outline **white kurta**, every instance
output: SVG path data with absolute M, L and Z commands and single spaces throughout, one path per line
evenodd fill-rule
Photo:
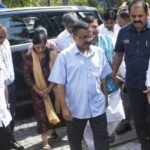
M 72 44 L 74 43 L 74 40 L 72 34 L 70 33 L 65 29 L 64 31 L 60 33 L 56 39 L 56 45 L 58 49 L 58 51 L 61 51 L 67 48 Z
M 120 89 L 118 89 L 118 90 L 108 95 L 109 107 L 108 105 L 106 113 L 107 117 L 107 122 L 110 123 L 108 122 L 120 121 L 125 118 L 124 110 L 122 102 L 120 95 Z
M 6 69 L 4 64 L 0 58 L 0 127 L 4 126 L 3 125 L 3 123 L 5 127 L 9 125 L 7 124 L 9 124 L 11 120 L 11 116 L 10 113 L 7 108 L 6 102 L 5 91 L 5 87 L 4 83 L 8 78 L 8 73 Z
M 110 36 L 112 38 L 112 42 L 114 46 L 115 46 L 118 34 L 121 28 L 118 24 L 115 24 L 114 27 L 114 32 L 107 29 L 104 25 L 105 24 L 101 24 L 99 28 L 99 33 L 106 36 Z

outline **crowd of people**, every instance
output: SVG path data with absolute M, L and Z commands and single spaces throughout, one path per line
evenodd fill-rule
M 139 141 L 141 145 L 141 150 L 150 150 L 150 39 L 150 35 L 149 8 L 147 3 L 142 0 L 135 0 L 130 3 L 125 3 L 119 7 L 118 11 L 114 10 L 107 10 L 103 16 L 103 23 L 99 26 L 97 18 L 91 15 L 86 16 L 83 20 L 79 20 L 77 16 L 73 13 L 67 13 L 63 15 L 62 22 L 64 26 L 64 31 L 60 33 L 56 39 L 55 43 L 48 40 L 46 29 L 41 25 L 36 27 L 34 33 L 32 40 L 32 44 L 25 56 L 24 69 L 24 79 L 31 92 L 33 108 L 37 124 L 37 130 L 41 137 L 43 144 L 42 150 L 51 150 L 48 140 L 48 130 L 51 129 L 53 138 L 56 139 L 59 135 L 56 128 L 65 122 L 69 144 L 71 150 L 82 150 L 82 140 L 84 138 L 89 150 L 109 150 L 109 144 L 115 140 L 114 132 L 119 135 L 124 133 L 132 129 L 130 122 L 133 117 L 135 127 Z M 16 140 L 14 132 L 15 114 L 15 95 L 14 80 L 15 78 L 11 53 L 9 42 L 7 39 L 7 30 L 5 26 L 0 25 L 0 116 L 0 149 L 5 150 L 16 149 L 21 150 L 25 149 Z

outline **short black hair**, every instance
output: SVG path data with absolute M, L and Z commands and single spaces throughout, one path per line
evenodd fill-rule
M 95 20 L 97 20 L 97 18 L 96 17 L 92 15 L 90 15 L 86 16 L 83 20 L 84 21 L 87 23 L 91 23 Z
M 122 12 L 121 12 L 117 15 L 124 19 L 129 20 L 130 19 L 129 14 L 130 13 L 124 11 Z
M 47 42 L 47 30 L 43 27 L 37 27 L 34 32 L 33 37 L 33 41 L 32 41 L 34 45 L 41 43 L 42 43 L 46 44 Z
M 129 4 L 129 14 L 130 12 L 132 7 L 135 6 L 142 6 L 144 9 L 145 13 L 148 13 L 148 5 L 146 4 L 147 3 L 142 0 L 136 0 L 134 1 L 133 2 Z
M 117 15 L 117 11 L 115 9 L 111 9 L 109 10 L 108 10 L 104 13 L 103 18 L 106 22 L 107 20 L 111 19 L 115 21 L 117 17 L 116 13 Z
M 90 28 L 90 25 L 84 21 L 80 21 L 76 22 L 73 26 L 72 31 L 75 35 L 76 34 L 78 30 L 82 29 L 87 30 Z

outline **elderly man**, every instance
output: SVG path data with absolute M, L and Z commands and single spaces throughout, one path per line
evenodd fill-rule
M 8 73 L 8 78 L 6 82 L 6 83 L 8 86 L 8 91 L 10 107 L 10 111 L 13 119 L 12 120 L 10 124 L 12 135 L 12 143 L 11 145 L 13 149 L 21 150 L 24 149 L 23 146 L 22 146 L 18 143 L 16 141 L 14 133 L 14 127 L 15 111 L 15 91 L 13 81 L 14 83 L 14 71 L 11 52 L 9 41 L 6 39 L 7 35 L 7 31 L 6 27 L 0 24 L 0 58 L 3 62 L 4 63 Z
M 0 60 L 0 149 L 5 150 L 10 150 L 11 148 L 11 140 L 10 127 L 9 125 L 12 118 L 11 117 L 9 110 L 8 96 L 7 90 L 6 81 L 8 78 L 8 73 L 6 69 L 5 65 L 1 59 Z
M 78 19 L 76 15 L 72 13 L 67 13 L 63 15 L 62 22 L 65 28 L 65 30 L 59 34 L 56 40 L 56 44 L 59 51 L 61 51 L 68 47 L 73 43 L 74 43 L 74 40 L 72 36 L 72 27 L 74 23 L 78 21 Z
M 73 29 L 73 35 L 75 43 L 66 49 L 61 52 L 58 57 L 50 75 L 49 80 L 50 81 L 58 84 L 58 91 L 59 91 L 62 110 L 63 116 L 65 118 L 67 127 L 67 133 L 71 150 L 82 150 L 82 142 L 83 134 L 87 121 L 89 120 L 93 133 L 94 140 L 95 150 L 109 150 L 107 127 L 106 114 L 105 115 L 106 109 L 106 104 L 105 97 L 103 91 L 106 95 L 106 91 L 105 78 L 106 76 L 111 73 L 111 69 L 108 63 L 104 53 L 101 49 L 95 46 L 91 46 L 90 44 L 93 38 L 92 31 L 90 25 L 82 21 L 75 23 Z
M 146 71 L 148 67 L 148 64 L 150 56 L 150 41 L 149 43 L 150 35 L 150 24 L 148 21 L 148 7 L 145 2 L 140 0 L 135 0 L 137 1 L 132 2 L 130 6 L 129 7 L 129 11 L 131 23 L 129 24 L 125 27 L 120 30 L 117 41 L 115 51 L 116 52 L 114 57 L 113 66 L 113 71 L 112 76 L 116 81 L 116 76 L 117 72 L 122 60 L 123 56 L 125 56 L 126 70 L 126 83 L 128 95 L 130 100 L 137 133 L 139 139 L 141 144 L 141 149 L 144 150 L 149 150 L 150 148 L 150 133 L 147 122 L 146 121 L 148 114 L 149 116 L 150 105 L 147 99 L 146 94 L 143 93 L 143 90 L 146 89 L 145 83 L 146 77 Z

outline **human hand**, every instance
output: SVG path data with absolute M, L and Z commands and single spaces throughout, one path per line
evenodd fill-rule
M 148 103 L 150 104 L 150 87 L 149 86 L 146 90 L 142 90 L 144 91 L 142 92 L 147 94 Z
M 72 121 L 73 120 L 70 110 L 69 111 L 68 107 L 64 107 L 63 109 L 62 107 L 62 112 L 64 119 L 68 121 Z
M 28 46 L 28 51 L 27 51 L 26 55 L 30 55 L 33 48 L 33 44 L 32 44 Z
M 125 80 L 115 74 L 112 73 L 112 78 L 114 82 L 120 86 L 125 83 Z
M 120 83 L 124 84 L 125 82 L 125 80 L 118 76 L 116 76 L 116 79 L 118 83 Z
M 48 94 L 40 90 L 39 89 L 37 93 L 39 93 L 37 94 L 44 98 L 45 98 L 49 95 Z
M 47 94 L 49 94 L 51 90 L 48 89 L 50 88 L 44 88 L 46 89 L 42 90 L 43 94 L 49 95 Z
M 150 95 L 150 87 L 149 87 L 145 90 L 143 90 L 143 93 L 149 93 Z
M 46 46 L 46 47 L 57 51 L 58 53 L 58 50 L 55 42 L 51 40 L 48 40 Z

